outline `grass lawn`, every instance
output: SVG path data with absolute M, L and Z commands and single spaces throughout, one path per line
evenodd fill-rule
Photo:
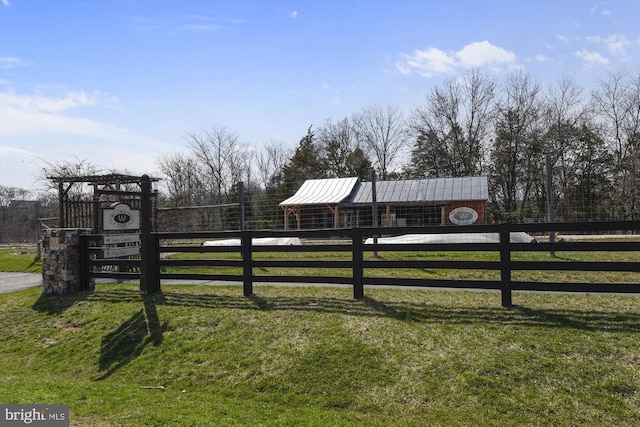
M 0 251 L 0 272 L 11 272 L 40 273 L 42 269 L 42 265 L 41 261 L 36 259 L 36 248 L 2 248 Z
M 402 426 L 447 425 L 640 426 L 640 296 L 514 293 L 514 309 L 500 308 L 500 298 L 493 292 L 368 289 L 364 300 L 353 300 L 351 288 L 302 288 L 255 286 L 255 297 L 243 298 L 241 288 L 188 285 L 163 286 L 163 292 L 142 298 L 136 285 L 98 285 L 94 292 L 70 296 L 43 296 L 37 288 L 0 295 L 0 361 L 0 403 L 57 403 L 70 405 L 72 425 L 179 426 L 221 425 Z

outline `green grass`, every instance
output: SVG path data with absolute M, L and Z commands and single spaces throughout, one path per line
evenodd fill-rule
M 640 426 L 640 298 L 635 296 L 514 293 L 515 308 L 503 309 L 496 293 L 484 292 L 369 289 L 364 300 L 352 300 L 350 288 L 300 288 L 256 286 L 253 298 L 243 298 L 241 288 L 185 285 L 163 286 L 163 292 L 142 298 L 136 285 L 98 285 L 94 292 L 70 296 L 43 296 L 37 288 L 0 295 L 0 361 L 0 403 L 69 403 L 72 425 L 116 426 L 299 425 L 308 426 L 387 425 L 412 426 L 437 425 Z M 165 391 L 143 387 L 163 385 Z
M 40 260 L 36 259 L 36 248 L 9 248 L 7 249 L 0 249 L 0 272 L 14 272 L 37 273 L 41 272 L 42 268 L 42 264 Z

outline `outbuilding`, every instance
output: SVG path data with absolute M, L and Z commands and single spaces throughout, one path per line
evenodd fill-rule
M 375 183 L 376 192 L 375 203 L 377 207 L 378 224 L 382 226 L 412 226 L 447 225 L 453 224 L 466 225 L 485 222 L 485 208 L 488 197 L 488 187 L 487 178 L 483 176 L 467 177 L 430 178 L 387 181 L 379 181 Z M 284 227 L 289 230 L 292 217 L 297 229 L 341 228 L 373 225 L 373 208 L 374 202 L 372 182 L 360 182 L 357 178 L 307 179 L 294 195 L 278 204 L 284 209 Z

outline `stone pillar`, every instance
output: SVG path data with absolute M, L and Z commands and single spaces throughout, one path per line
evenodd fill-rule
M 65 228 L 61 229 L 46 229 L 43 241 L 42 274 L 42 294 L 69 294 L 95 289 L 95 279 L 91 279 L 88 284 L 81 283 L 81 268 L 86 267 L 81 265 L 80 241 L 79 236 L 91 233 L 91 229 L 74 229 Z

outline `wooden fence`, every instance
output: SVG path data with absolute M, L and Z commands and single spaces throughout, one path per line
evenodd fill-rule
M 640 221 L 592 223 L 552 223 L 483 225 L 460 227 L 424 227 L 364 228 L 297 231 L 248 231 L 172 233 L 142 233 L 142 260 L 123 260 L 101 259 L 95 242 L 98 236 L 84 236 L 83 243 L 86 252 L 84 278 L 112 278 L 124 280 L 140 280 L 141 294 L 147 294 L 160 290 L 161 279 L 241 282 L 245 296 L 252 295 L 254 282 L 351 284 L 355 299 L 363 298 L 365 285 L 428 287 L 499 290 L 503 307 L 512 306 L 512 290 L 611 293 L 640 293 L 640 274 L 637 281 L 629 283 L 541 282 L 511 280 L 514 271 L 608 271 L 640 273 L 640 264 L 636 261 L 573 261 L 567 260 L 523 261 L 511 260 L 514 252 L 630 252 L 640 252 L 640 237 L 626 241 L 560 241 L 544 243 L 512 243 L 510 237 L 513 232 L 539 233 L 560 232 L 565 234 L 636 233 L 640 230 Z M 445 233 L 498 233 L 500 243 L 381 244 L 365 244 L 365 239 L 373 236 L 415 234 L 440 234 Z M 453 280 L 377 277 L 365 274 L 372 269 L 427 269 L 492 270 L 501 272 L 498 280 Z M 493 252 L 499 254 L 495 261 L 453 260 L 388 260 L 364 256 L 365 252 Z M 268 268 L 321 269 L 348 269 L 350 275 L 271 275 L 255 274 L 255 270 Z M 240 259 L 168 259 L 166 253 L 239 253 Z M 233 267 L 238 268 L 239 274 L 164 272 L 170 267 L 207 267 L 214 271 L 218 268 Z M 306 241 L 303 246 L 255 245 L 253 238 L 297 237 Z M 341 259 L 307 260 L 288 259 L 287 254 L 294 252 L 318 252 L 342 254 Z M 202 246 L 203 241 L 214 239 L 238 239 L 238 246 Z M 263 260 L 254 259 L 254 255 L 265 252 L 282 254 L 275 259 Z M 117 265 L 130 272 L 99 271 L 105 265 Z

